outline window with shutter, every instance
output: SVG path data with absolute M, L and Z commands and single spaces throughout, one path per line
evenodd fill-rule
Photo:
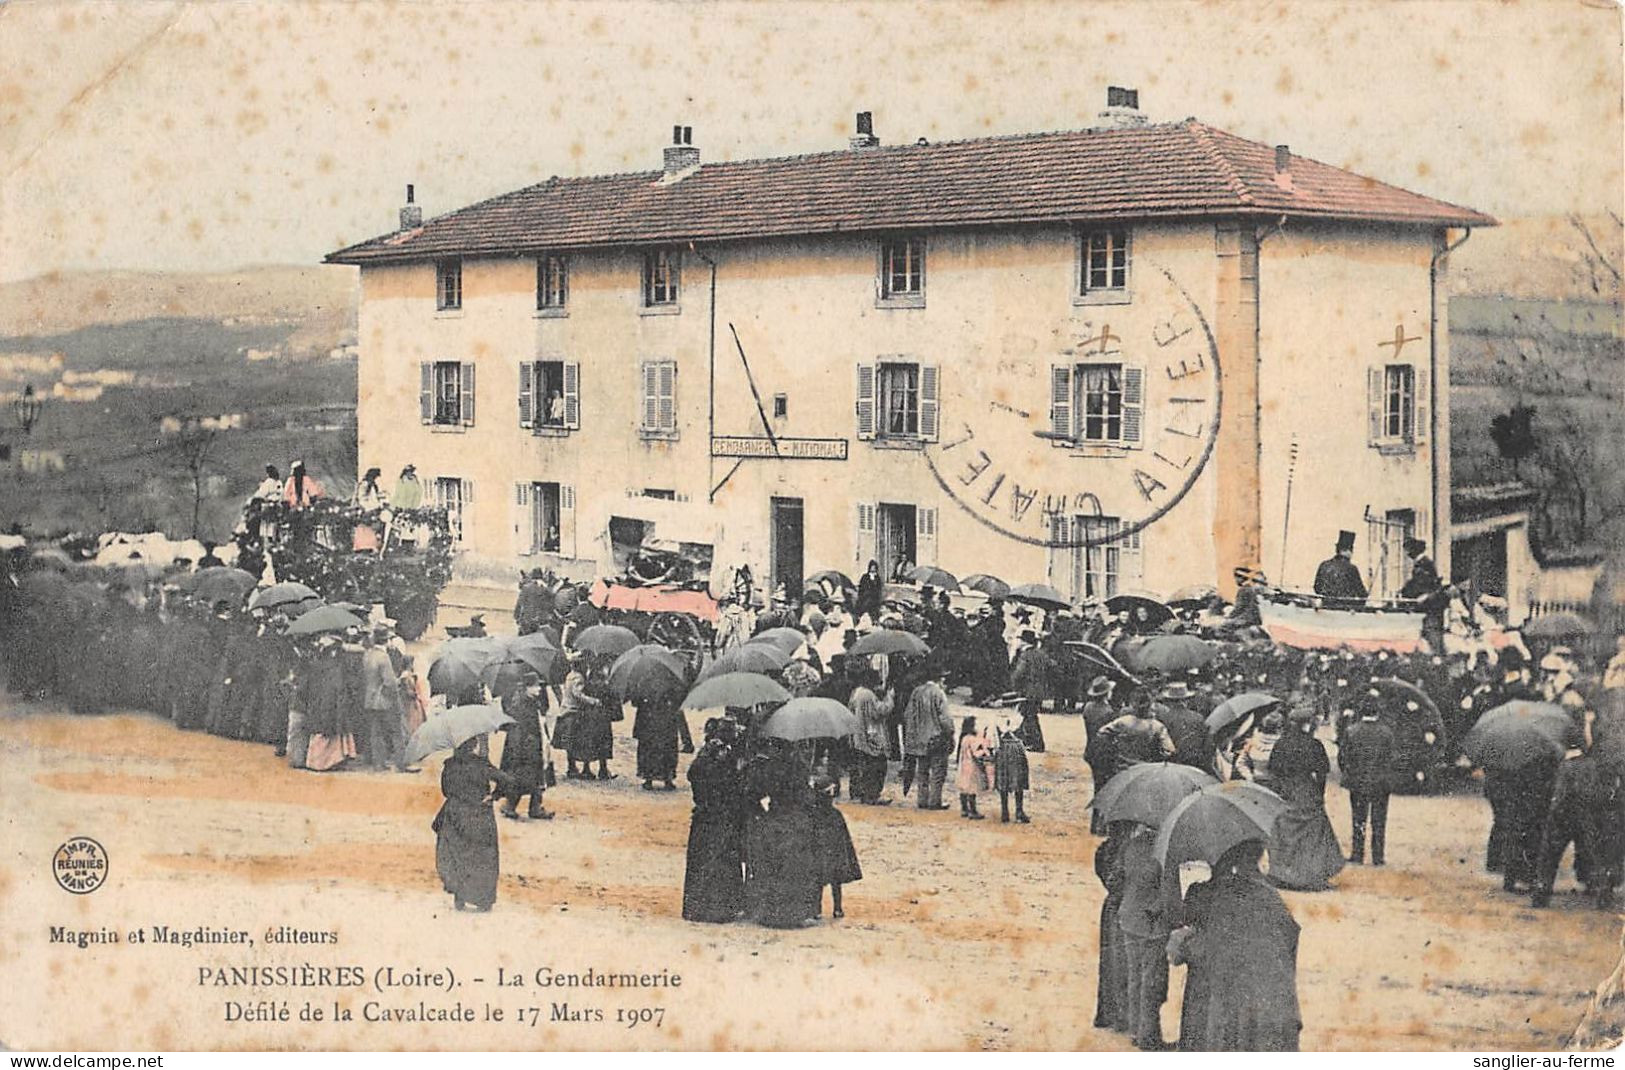
M 642 364 L 643 380 L 643 409 L 642 428 L 646 433 L 658 430 L 658 370 L 655 362 L 647 361 Z
M 1383 368 L 1374 367 L 1367 370 L 1368 388 L 1367 394 L 1368 406 L 1368 446 L 1378 446 L 1383 441 L 1384 392 Z
M 567 429 L 576 430 L 580 428 L 580 371 L 578 363 L 564 363 L 563 368 L 564 398 L 565 414 L 564 419 Z
M 659 379 L 658 383 L 659 395 L 658 428 L 662 432 L 675 433 L 676 429 L 675 386 L 676 362 L 664 361 L 659 364 Z
M 1143 368 L 1136 366 L 1125 366 L 1122 370 L 1122 406 L 1121 443 L 1125 446 L 1138 448 L 1141 444 L 1143 412 Z
M 861 441 L 875 438 L 876 421 L 875 398 L 875 366 L 871 364 L 858 364 L 856 371 L 856 410 L 857 436 Z
M 1428 395 L 1429 377 L 1425 368 L 1413 368 L 1413 392 L 1414 404 L 1412 416 L 1412 442 L 1418 445 L 1425 444 L 1428 440 L 1432 415 Z
M 1070 566 L 1074 551 L 1070 544 L 1069 518 L 1061 515 L 1050 515 L 1049 520 L 1050 544 L 1047 549 L 1046 560 L 1046 582 L 1062 591 L 1071 591 L 1071 571 Z
M 916 565 L 935 565 L 937 560 L 938 533 L 937 528 L 937 509 L 933 507 L 918 507 L 916 511 Z
M 434 365 L 429 362 L 420 362 L 420 415 L 421 423 L 427 425 L 435 423 Z
M 1073 420 L 1072 391 L 1073 366 L 1069 364 L 1052 365 L 1051 374 L 1050 420 L 1051 445 L 1059 447 L 1075 445 L 1076 431 Z
M 534 552 L 533 512 L 531 501 L 531 487 L 529 483 L 516 483 L 512 513 L 514 542 L 514 552 L 516 556 L 528 556 Z
M 940 375 L 939 366 L 935 364 L 925 364 L 920 366 L 919 435 L 924 441 L 937 441 L 939 432 L 939 409 Z
M 577 554 L 576 497 L 573 485 L 559 485 L 559 528 L 560 538 L 559 553 L 564 556 L 574 558 Z
M 473 426 L 475 422 L 475 366 L 471 363 L 463 363 L 461 367 L 461 421 L 464 426 Z
M 518 397 L 519 423 L 522 428 L 529 428 L 533 425 L 534 386 L 536 367 L 532 362 L 524 362 L 519 365 L 519 392 Z
M 866 568 L 869 561 L 876 559 L 876 509 L 874 503 L 860 502 L 857 505 L 857 531 L 855 560 L 861 569 Z

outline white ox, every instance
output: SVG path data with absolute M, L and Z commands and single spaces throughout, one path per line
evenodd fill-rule
M 206 552 L 201 542 L 195 539 L 173 540 L 159 532 L 139 533 L 112 532 L 101 535 L 98 540 L 98 551 L 92 562 L 100 566 L 117 566 L 131 563 L 133 554 L 140 554 L 139 559 L 151 567 L 166 568 L 178 558 L 186 558 L 194 564 L 204 556 Z M 236 544 L 228 542 L 216 547 L 215 554 L 227 565 L 234 564 L 237 554 Z

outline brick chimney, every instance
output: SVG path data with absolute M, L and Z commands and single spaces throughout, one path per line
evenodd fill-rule
M 865 111 L 856 113 L 856 132 L 849 142 L 851 149 L 856 150 L 870 149 L 878 147 L 880 143 L 879 138 L 874 134 L 872 116 L 871 112 Z
M 1276 145 L 1275 150 L 1275 168 L 1274 181 L 1279 188 L 1287 192 L 1294 192 L 1294 186 L 1292 172 L 1292 155 L 1288 145 Z
M 421 207 L 415 204 L 415 187 L 409 183 L 406 187 L 406 203 L 400 210 L 399 214 L 400 230 L 405 231 L 421 227 L 423 220 L 423 215 Z
M 700 152 L 692 143 L 692 128 L 688 126 L 673 125 L 672 144 L 664 149 L 664 179 L 670 182 L 682 177 L 700 166 Z
M 1109 85 L 1107 107 L 1097 115 L 1097 127 L 1116 129 L 1140 127 L 1147 125 L 1149 119 L 1139 110 L 1137 89 Z

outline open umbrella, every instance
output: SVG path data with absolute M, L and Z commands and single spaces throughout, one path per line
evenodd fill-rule
M 877 628 L 859 637 L 848 653 L 855 655 L 895 655 L 922 656 L 930 652 L 929 645 L 912 633 L 898 629 Z
M 1541 616 L 1521 628 L 1522 635 L 1528 638 L 1565 638 L 1596 633 L 1596 626 L 1584 617 L 1574 612 L 1562 611 Z
M 1276 696 L 1262 692 L 1253 691 L 1234 696 L 1217 705 L 1205 720 L 1211 733 L 1217 734 L 1240 722 L 1250 714 L 1281 704 L 1283 700 Z
M 1499 771 L 1517 770 L 1543 757 L 1559 757 L 1564 753 L 1573 722 L 1569 714 L 1556 704 L 1523 700 L 1515 700 L 1485 712 L 1461 740 L 1462 752 L 1478 767 Z
M 1195 605 L 1203 604 L 1218 594 L 1216 587 L 1205 584 L 1197 584 L 1181 588 L 1168 598 L 1166 604 L 1170 606 Z
M 318 599 L 319 595 L 316 591 L 301 583 L 286 581 L 255 592 L 249 602 L 249 609 L 274 609 Z
M 759 730 L 762 735 L 793 741 L 846 737 L 858 727 L 857 718 L 840 702 L 830 698 L 802 697 L 791 700 L 770 715 Z
M 419 762 L 432 753 L 444 750 L 453 750 L 471 738 L 488 733 L 514 721 L 495 704 L 479 704 L 453 707 L 426 720 L 414 733 L 407 746 L 406 759 L 408 764 Z
M 594 655 L 606 655 L 617 656 L 640 644 L 637 635 L 629 629 L 618 625 L 597 624 L 587 627 L 573 637 L 571 644 L 575 650 Z
M 1011 600 L 1049 610 L 1064 610 L 1071 606 L 1070 600 L 1055 588 L 1045 584 L 1024 584 L 1010 589 L 1007 596 Z
M 751 637 L 746 644 L 768 643 L 782 650 L 788 655 L 793 655 L 796 650 L 806 643 L 806 635 L 794 627 L 773 627 L 765 630 Z
M 221 566 L 215 566 L 198 571 L 194 591 L 195 597 L 207 604 L 223 601 L 240 604 L 244 598 L 257 584 L 255 577 L 244 570 Z
M 950 573 L 945 570 L 932 566 L 921 565 L 914 568 L 908 574 L 911 581 L 921 586 L 930 586 L 945 590 L 957 590 L 960 582 Z
M 1443 733 L 1443 718 L 1435 703 L 1418 685 L 1396 677 L 1378 677 L 1370 680 L 1370 686 L 1378 691 L 1385 700 L 1382 707 L 1384 711 L 1396 715 L 1399 723 L 1408 728 L 1419 728 L 1424 731 L 1430 730 L 1438 734 Z
M 693 689 L 681 704 L 686 709 L 744 708 L 788 701 L 791 697 L 790 692 L 767 676 L 748 672 L 728 672 L 706 679 Z
M 1091 807 L 1108 822 L 1130 820 L 1155 828 L 1159 826 L 1174 807 L 1188 795 L 1217 782 L 1214 777 L 1193 767 L 1177 763 L 1160 762 L 1134 764 L 1119 772 L 1095 795 Z
M 515 659 L 509 659 L 490 664 L 483 671 L 480 678 L 493 697 L 509 696 L 516 690 L 527 672 L 536 672 L 535 668 L 526 662 Z
M 1011 588 L 1009 584 L 995 576 L 977 573 L 965 578 L 961 582 L 961 587 L 966 590 L 972 590 L 983 594 L 991 598 L 1005 598 L 1010 594 Z
M 487 670 L 495 662 L 505 660 L 499 653 L 496 645 L 488 638 L 459 638 L 446 639 L 435 651 L 428 669 L 427 676 L 432 694 L 456 695 L 482 683 Z
M 653 644 L 641 644 L 622 653 L 610 667 L 609 682 L 612 692 L 624 700 L 643 701 L 680 693 L 686 689 L 686 666 L 680 658 L 664 648 Z
M 1205 787 L 1181 800 L 1164 818 L 1153 848 L 1155 857 L 1167 868 L 1188 861 L 1216 862 L 1230 848 L 1250 840 L 1268 841 L 1277 818 L 1287 810 L 1287 804 L 1275 793 L 1248 781 L 1231 781 Z
M 331 605 L 324 605 L 315 608 L 303 614 L 289 625 L 286 634 L 290 636 L 310 635 L 341 632 L 353 627 L 358 628 L 365 626 L 365 622 L 361 619 L 341 608 Z
M 1151 638 L 1134 650 L 1127 659 L 1133 668 L 1140 671 L 1153 670 L 1165 673 L 1183 672 L 1208 665 L 1217 655 L 1217 647 L 1211 643 L 1191 635 L 1160 635 Z
M 852 589 L 856 586 L 853 580 L 842 572 L 830 569 L 818 572 L 808 577 L 806 581 L 808 586 L 831 587 L 841 589 Z
M 495 694 L 506 694 L 525 669 L 536 672 L 545 683 L 557 683 L 562 681 L 562 654 L 554 648 L 542 646 L 528 647 L 517 652 L 502 645 L 493 649 L 492 659 L 480 673 L 480 680 Z
M 790 662 L 790 654 L 771 643 L 747 643 L 718 657 L 700 676 L 703 681 L 725 674 L 740 672 L 765 674 L 782 671 Z

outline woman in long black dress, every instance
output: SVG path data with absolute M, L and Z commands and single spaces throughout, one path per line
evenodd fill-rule
M 1305 891 L 1326 890 L 1329 879 L 1340 872 L 1346 862 L 1325 808 L 1324 795 L 1329 763 L 1324 745 L 1310 734 L 1314 723 L 1308 717 L 1294 716 L 1275 745 L 1269 759 L 1270 785 L 1290 806 L 1276 821 L 1269 842 L 1269 879 L 1278 886 Z
M 446 762 L 442 770 L 441 787 L 445 800 L 432 825 L 436 835 L 436 864 L 444 889 L 454 897 L 455 908 L 488 911 L 495 902 L 499 867 L 499 851 L 497 826 L 493 812 L 492 785 L 505 792 L 518 788 L 518 781 L 491 765 L 486 755 L 486 736 L 480 735 L 463 742 Z
M 822 913 L 822 888 L 827 885 L 831 890 L 832 918 L 844 919 L 843 885 L 861 880 L 863 874 L 844 815 L 833 802 L 839 784 L 825 773 L 814 779 L 809 813 L 813 835 L 814 876 L 817 886 L 814 915 Z
M 743 838 L 740 819 L 744 784 L 735 745 L 740 731 L 733 721 L 715 717 L 705 725 L 705 742 L 686 772 L 692 787 L 694 802 L 687 848 L 682 914 L 686 921 L 721 923 L 734 921 L 744 911 Z
M 1109 835 L 1096 849 L 1094 868 L 1106 891 L 1100 914 L 1096 1027 L 1129 1033 L 1127 953 L 1117 918 L 1123 893 L 1124 873 L 1120 853 L 1135 829 L 1135 822 L 1119 821 L 1108 826 Z
M 745 828 L 746 902 L 751 919 L 767 927 L 788 928 L 806 925 L 817 914 L 821 892 L 813 856 L 814 828 L 806 763 L 791 745 L 780 739 L 759 738 L 759 749 L 746 771 L 748 798 L 753 805 Z

